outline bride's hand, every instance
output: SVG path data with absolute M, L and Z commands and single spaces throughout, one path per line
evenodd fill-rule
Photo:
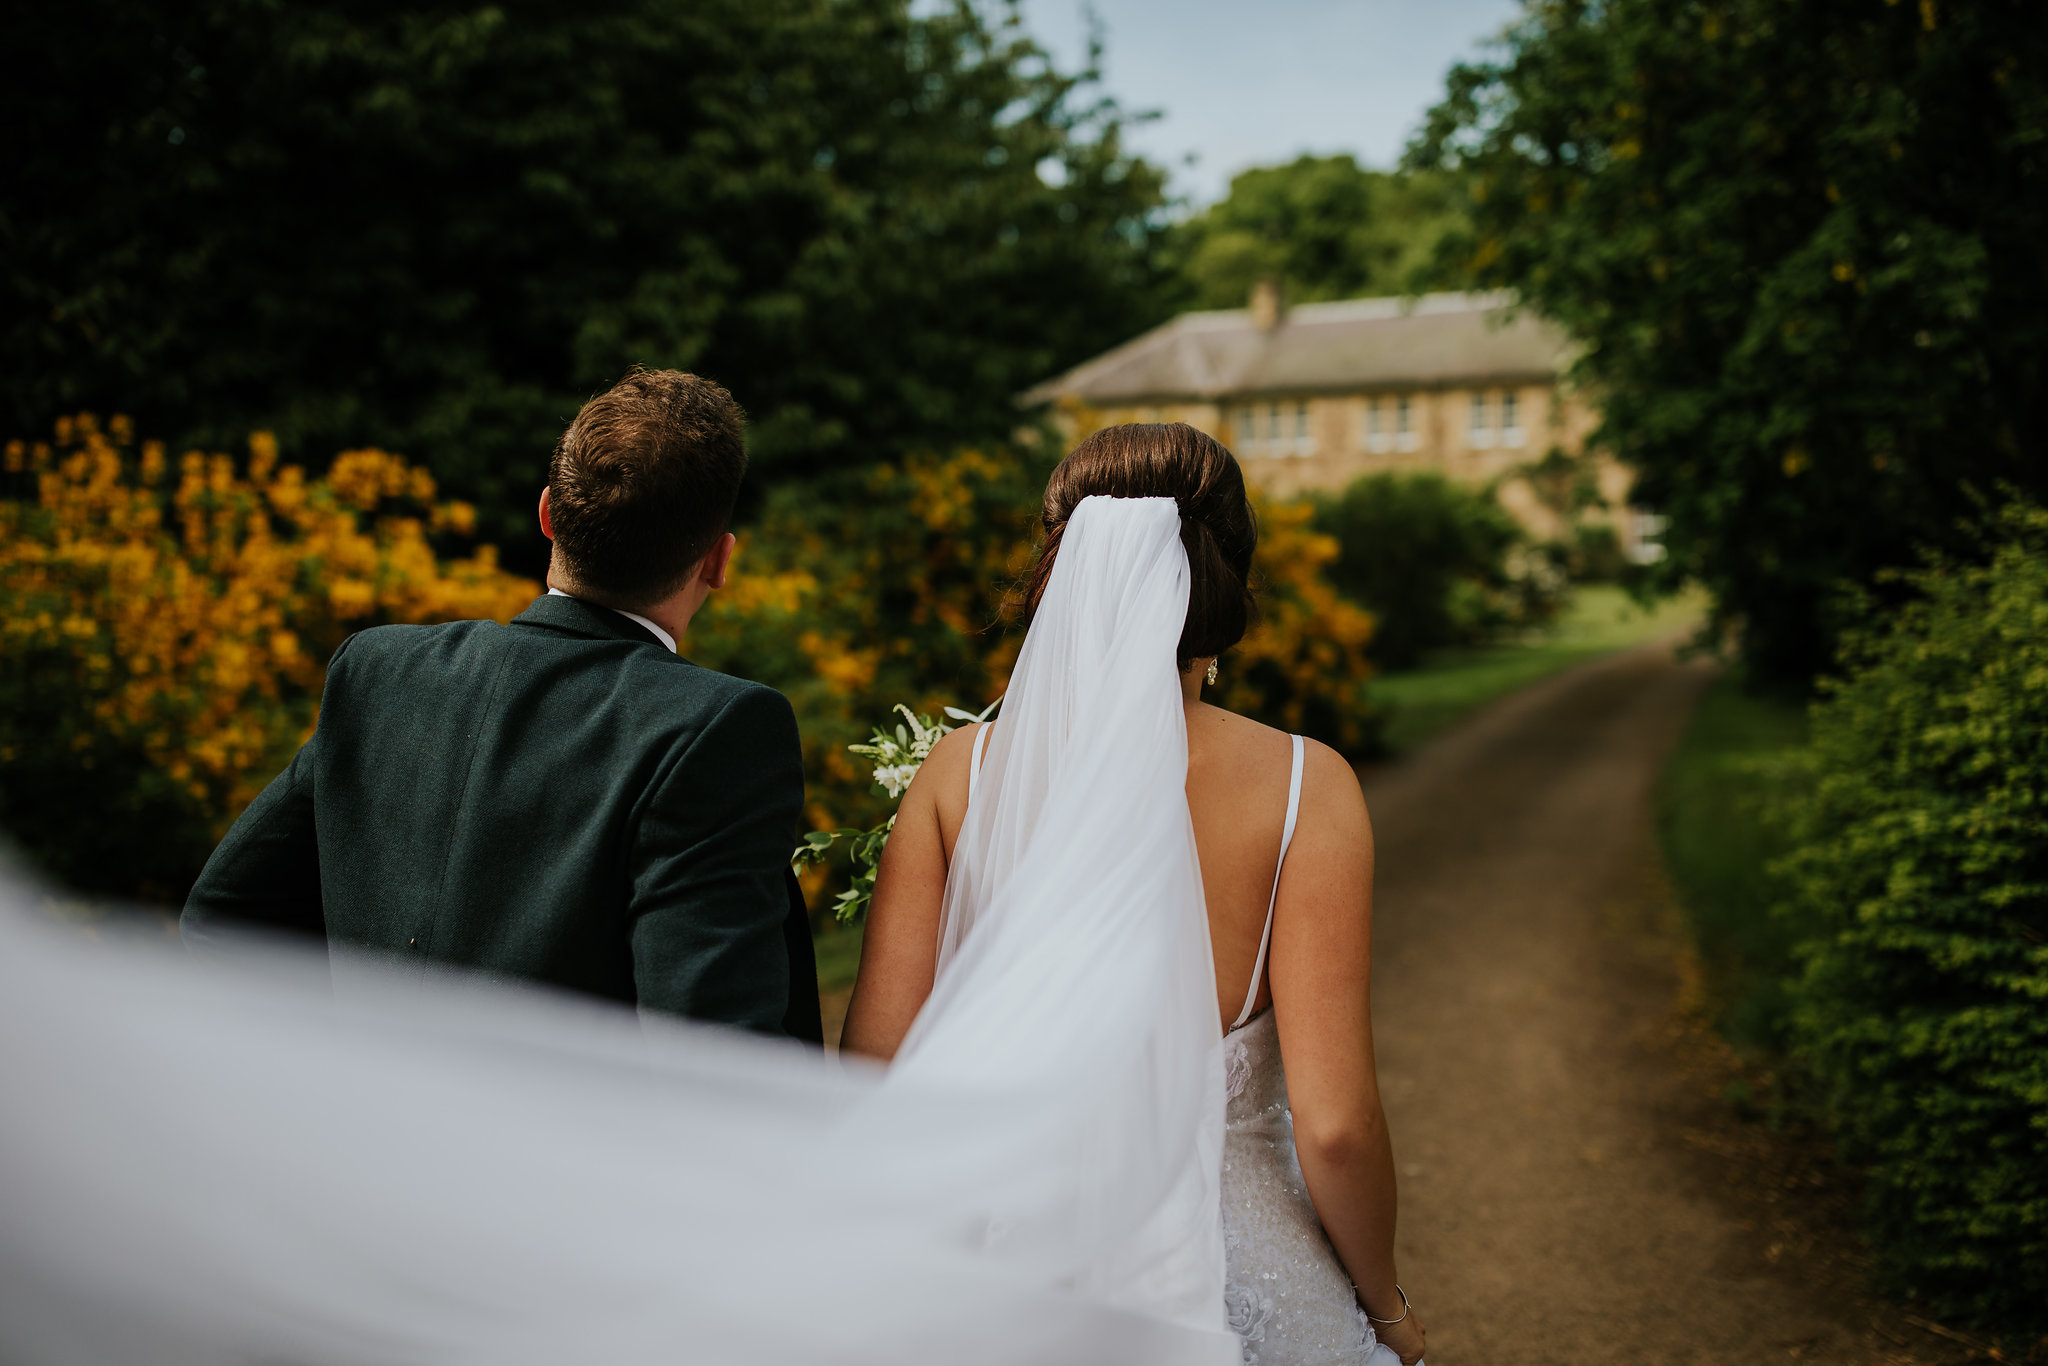
M 1379 1341 L 1397 1354 L 1403 1366 L 1413 1366 L 1423 1358 L 1425 1341 L 1424 1327 L 1418 1316 L 1411 1308 L 1404 1319 L 1397 1323 L 1387 1324 L 1373 1323 L 1374 1331 Z

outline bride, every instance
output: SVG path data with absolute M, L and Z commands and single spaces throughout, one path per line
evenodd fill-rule
M 1032 620 L 999 721 L 944 745 L 906 799 L 876 905 L 846 1045 L 890 1063 L 826 1066 L 806 1051 L 523 988 L 369 962 L 331 973 L 325 955 L 259 944 L 221 961 L 193 961 L 145 935 L 83 937 L 26 913 L 34 893 L 0 879 L 0 1360 L 34 1363 L 370 1362 L 1037 1363 L 1415 1362 L 1423 1335 L 1394 1280 L 1392 1163 L 1374 1086 L 1367 1002 L 1369 834 L 1356 782 L 1332 755 L 1198 703 L 1196 678 L 1243 630 L 1252 527 L 1236 462 L 1210 439 L 1178 425 L 1112 429 L 1085 442 L 1054 476 Z
M 1073 517 L 1091 498 L 1173 499 L 1189 564 L 1188 608 L 1175 650 L 1187 733 L 1186 793 L 1214 957 L 1215 1011 L 1224 1028 L 1228 1103 L 1222 1186 L 1229 1324 L 1244 1342 L 1245 1361 L 1270 1365 L 1365 1362 L 1376 1336 L 1409 1364 L 1421 1356 L 1424 1332 L 1394 1277 L 1395 1178 L 1387 1130 L 1376 1087 L 1369 1004 L 1372 831 L 1352 769 L 1326 746 L 1276 731 L 1200 701 L 1202 681 L 1215 682 L 1219 656 L 1245 635 L 1252 604 L 1248 583 L 1256 531 L 1237 462 L 1219 443 L 1186 424 L 1113 426 L 1088 438 L 1055 469 L 1044 498 L 1044 542 L 1028 588 L 1027 610 L 1039 609 Z M 894 1056 L 931 992 L 942 954 L 942 905 L 951 864 L 1001 722 L 956 730 L 934 749 L 905 796 L 877 880 L 841 1048 L 886 1061 Z

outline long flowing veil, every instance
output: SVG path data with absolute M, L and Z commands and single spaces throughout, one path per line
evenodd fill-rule
M 25 1363 L 748 1363 L 1234 1363 L 1222 1316 L 1217 1190 L 1222 1101 L 1213 972 L 1185 794 L 1186 742 L 1173 659 L 1189 577 L 1172 501 L 1091 499 L 1077 509 L 1015 672 L 948 879 L 940 972 L 932 998 L 888 1072 L 526 987 L 360 962 L 334 978 L 318 953 L 264 945 L 203 962 L 141 935 L 86 935 L 28 912 L 34 893 L 17 877 L 0 882 L 0 1359 Z

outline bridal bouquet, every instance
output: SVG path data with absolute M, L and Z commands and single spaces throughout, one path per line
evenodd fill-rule
M 869 742 L 847 747 L 872 762 L 874 782 L 893 800 L 900 799 L 937 742 L 962 724 L 985 722 L 1000 704 L 1001 698 L 977 714 L 953 707 L 944 707 L 942 720 L 914 713 L 907 705 L 898 704 L 895 709 L 904 719 L 891 730 L 877 726 Z M 880 859 L 895 820 L 895 814 L 873 828 L 810 831 L 792 855 L 792 867 L 799 872 L 826 862 L 832 848 L 842 839 L 848 840 L 853 870 L 852 884 L 835 898 L 834 917 L 842 923 L 851 923 L 863 917 L 871 900 Z

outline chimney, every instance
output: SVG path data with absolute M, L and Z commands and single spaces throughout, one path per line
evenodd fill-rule
M 1267 275 L 1259 278 L 1252 288 L 1249 301 L 1249 312 L 1252 321 L 1260 332 L 1270 332 L 1280 323 L 1284 315 L 1284 304 L 1280 284 L 1276 276 Z

